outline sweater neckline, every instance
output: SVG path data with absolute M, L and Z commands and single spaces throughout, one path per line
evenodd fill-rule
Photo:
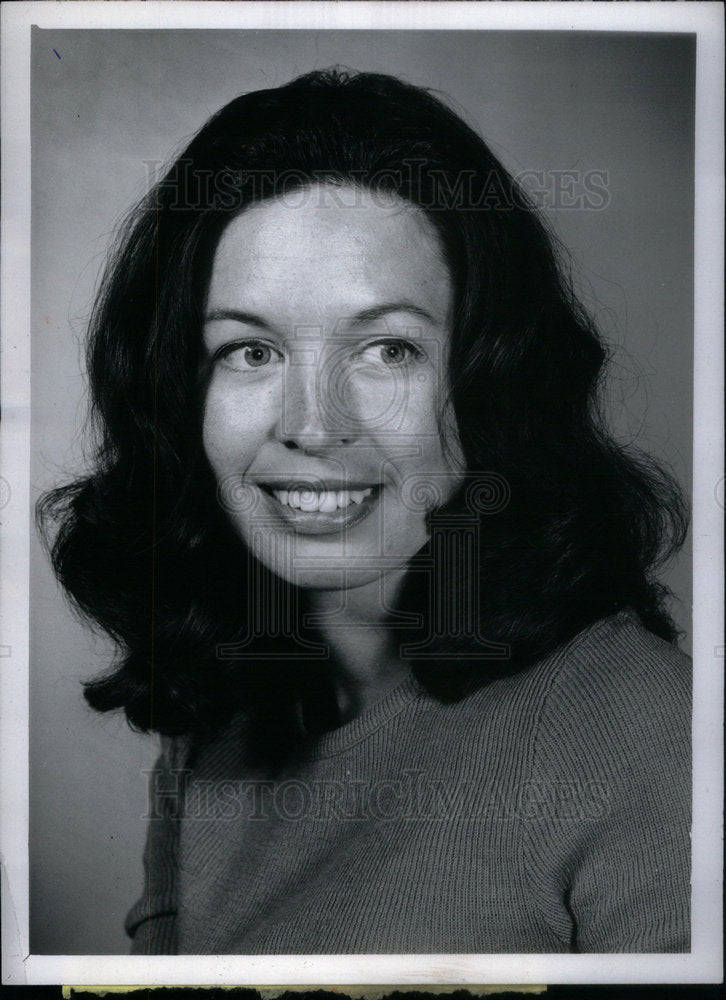
M 351 720 L 334 729 L 316 736 L 307 738 L 302 747 L 302 755 L 309 760 L 335 756 L 368 737 L 398 714 L 424 690 L 411 672 L 389 692 Z
M 350 721 L 334 729 L 316 736 L 306 736 L 300 744 L 300 758 L 308 760 L 313 760 L 333 757 L 349 749 L 369 737 L 402 711 L 416 698 L 427 693 L 423 685 L 419 683 L 410 671 L 390 692 Z M 631 608 L 626 608 L 584 629 L 582 635 L 597 626 L 621 617 L 638 619 L 637 615 Z M 547 661 L 571 643 L 566 643 L 561 647 L 545 655 L 542 659 Z

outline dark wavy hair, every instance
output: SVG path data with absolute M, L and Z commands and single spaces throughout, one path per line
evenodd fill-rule
M 128 218 L 110 258 L 91 321 L 88 357 L 93 416 L 101 434 L 91 473 L 40 498 L 38 516 L 59 579 L 79 611 L 115 639 L 121 655 L 110 673 L 85 685 L 87 701 L 101 711 L 123 707 L 132 726 L 173 734 L 215 730 L 245 705 L 277 745 L 303 692 L 322 705 L 329 697 L 329 666 L 315 629 L 306 625 L 304 596 L 257 565 L 229 525 L 201 445 L 201 320 L 214 249 L 225 225 L 249 204 L 322 181 L 390 192 L 421 207 L 439 234 L 456 296 L 448 383 L 468 472 L 463 488 L 430 516 L 431 540 L 411 563 L 396 619 L 403 650 L 421 684 L 442 700 L 455 699 L 491 679 L 522 669 L 601 617 L 631 606 L 654 633 L 674 642 L 676 630 L 666 610 L 667 593 L 653 572 L 682 542 L 687 523 L 684 502 L 669 472 L 609 437 L 597 401 L 607 353 L 558 264 L 556 246 L 527 196 L 473 130 L 433 94 L 389 76 L 334 70 L 311 73 L 281 87 L 242 95 L 212 117 Z

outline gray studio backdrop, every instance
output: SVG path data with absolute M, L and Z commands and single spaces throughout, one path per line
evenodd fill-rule
M 85 392 L 81 347 L 95 284 L 114 225 L 147 185 L 149 165 L 166 159 L 220 106 L 241 92 L 278 85 L 301 73 L 333 65 L 394 74 L 445 93 L 514 173 L 522 175 L 571 253 L 577 287 L 616 351 L 610 402 L 617 432 L 666 460 L 690 490 L 692 375 L 692 240 L 695 38 L 691 36 L 547 32 L 34 30 L 32 46 L 32 489 L 35 495 L 82 469 Z M 34 538 L 31 568 L 31 949 L 33 953 L 121 953 L 127 950 L 122 918 L 139 891 L 147 788 L 143 773 L 157 753 L 155 739 L 131 733 L 121 719 L 94 716 L 83 704 L 79 682 L 105 668 L 111 652 L 104 638 L 90 634 L 71 616 Z M 673 611 L 686 634 L 690 628 L 690 554 L 687 550 L 665 578 L 681 599 Z

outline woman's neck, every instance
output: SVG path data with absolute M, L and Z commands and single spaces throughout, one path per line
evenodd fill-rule
M 332 677 L 341 720 L 348 721 L 388 694 L 409 672 L 408 664 L 401 658 L 396 634 L 389 626 L 392 610 L 404 575 L 402 571 L 397 579 L 376 580 L 361 587 L 338 590 L 308 590 L 308 604 L 313 620 L 329 650 Z

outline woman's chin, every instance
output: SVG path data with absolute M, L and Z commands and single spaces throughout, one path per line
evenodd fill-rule
M 392 573 L 401 572 L 428 538 L 424 517 L 420 515 L 412 525 L 411 512 L 394 502 L 381 503 L 377 494 L 368 503 L 351 511 L 339 511 L 338 516 L 345 515 L 344 524 L 333 523 L 334 514 L 307 512 L 280 513 L 268 498 L 266 506 L 267 519 L 238 519 L 237 528 L 246 545 L 260 563 L 277 576 L 301 589 L 320 590 L 346 590 L 365 587 Z
M 371 566 L 356 567 L 349 559 L 340 559 L 337 565 L 316 568 L 305 566 L 294 568 L 267 563 L 267 568 L 284 580 L 303 590 L 314 592 L 334 591 L 339 592 L 352 591 L 376 584 L 390 572 L 400 568 L 392 566 L 375 567 Z M 346 598 L 340 597 L 341 608 Z

